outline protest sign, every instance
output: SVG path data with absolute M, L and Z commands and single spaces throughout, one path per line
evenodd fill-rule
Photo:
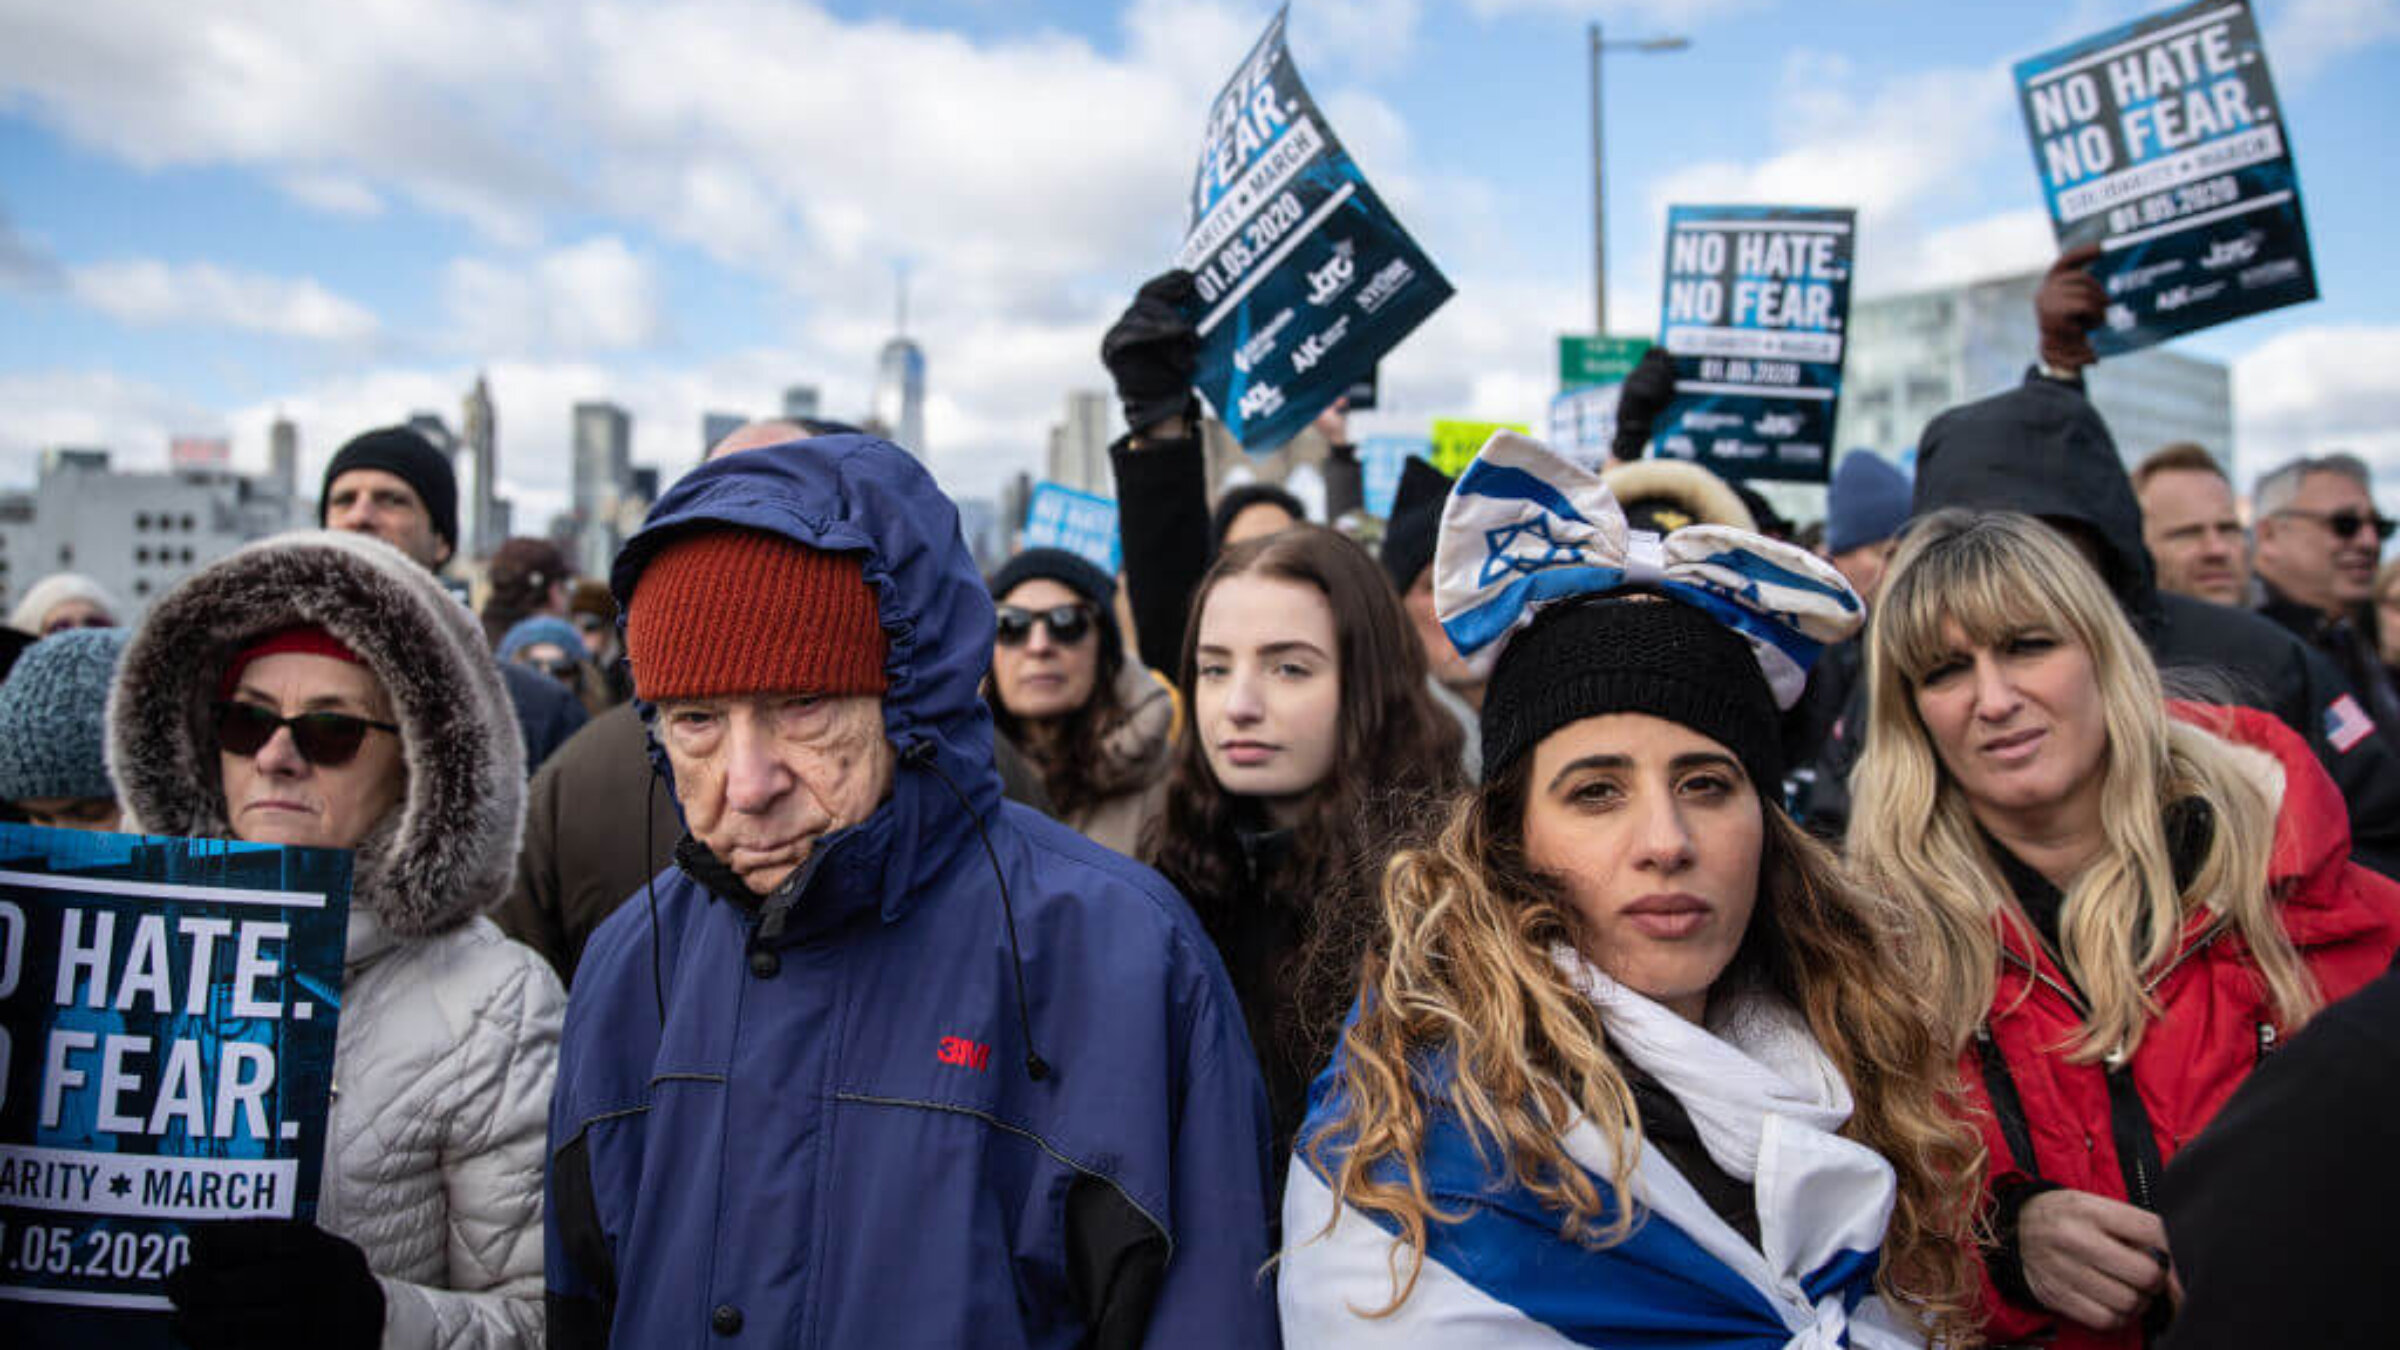
M 1431 459 L 1432 444 L 1424 438 L 1403 436 L 1381 435 L 1366 438 L 1359 446 L 1358 455 L 1361 464 L 1363 508 L 1368 515 L 1381 519 L 1389 519 L 1406 459 L 1412 455 Z
M 1560 393 L 1551 402 L 1548 427 L 1550 447 L 1571 461 L 1594 470 L 1604 467 L 1615 435 L 1617 406 L 1622 384 L 1652 344 L 1648 339 L 1565 335 L 1559 339 Z
M 1265 452 L 1293 438 L 1452 294 L 1451 286 L 1394 218 L 1341 145 L 1297 76 L 1284 42 L 1285 15 L 1280 10 L 1212 105 L 1195 178 L 1187 234 L 1176 264 L 1194 273 L 1203 310 L 1196 322 L 1202 345 L 1195 384 L 1224 425 L 1248 451 Z
M 200 1220 L 313 1217 L 322 1169 L 340 1003 L 351 862 L 349 853 L 242 843 L 82 833 L 0 824 L 0 1184 L 0 1292 L 15 1345 L 169 1345 L 162 1279 L 188 1255 L 187 1225 Z
M 1853 212 L 1843 207 L 1670 207 L 1661 343 L 1675 356 L 1678 392 L 1654 428 L 1655 454 L 1696 461 L 1728 480 L 1827 481 L 1844 349 L 1854 245 Z
M 1114 576 L 1121 568 L 1121 547 L 1117 504 L 1111 499 L 1045 481 L 1036 484 L 1029 498 L 1021 536 L 1023 547 L 1057 547 L 1081 556 Z
M 1432 423 L 1432 451 L 1429 458 L 1435 467 L 1455 479 L 1496 431 L 1506 430 L 1529 434 L 1529 428 L 1523 423 L 1442 419 Z
M 2091 336 L 2102 357 L 2150 345 L 2177 335 L 2317 297 L 2318 292 L 2294 163 L 2253 15 L 2243 0 L 2205 0 L 2124 25 L 2016 64 L 2015 75 L 2038 170 L 2061 249 L 2097 241 L 2103 253 L 2092 269 L 2110 296 L 2105 321 Z

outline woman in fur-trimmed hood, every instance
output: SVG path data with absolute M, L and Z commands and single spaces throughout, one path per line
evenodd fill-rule
M 191 1344 L 298 1343 L 332 1346 L 535 1346 L 542 1340 L 541 1197 L 545 1118 L 565 1000 L 550 967 L 481 917 L 506 891 L 523 820 L 523 752 L 509 699 L 475 621 L 421 566 L 365 535 L 309 531 L 251 544 L 194 575 L 155 605 L 124 657 L 109 707 L 110 765 L 138 829 L 153 833 L 356 848 L 327 1162 L 315 1224 L 256 1221 L 219 1225 L 195 1238 L 192 1262 L 168 1282 Z

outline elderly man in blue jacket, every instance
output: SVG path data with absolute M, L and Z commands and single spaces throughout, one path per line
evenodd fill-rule
M 1153 873 L 1002 797 L 980 685 L 992 651 L 993 607 L 962 543 L 956 511 L 917 461 L 878 438 L 837 434 L 712 460 L 677 483 L 616 561 L 612 579 L 654 754 L 688 826 L 669 866 L 596 932 L 574 984 L 553 1107 L 546 1228 L 552 1346 L 1267 1346 L 1277 1336 L 1268 1260 L 1269 1129 L 1262 1086 L 1225 973 L 1185 903 Z

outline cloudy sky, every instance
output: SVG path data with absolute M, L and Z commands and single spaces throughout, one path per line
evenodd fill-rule
M 1206 103 L 1272 11 L 1263 0 L 882 0 L 351 0 L 339 5 L 242 0 L 0 0 L 0 485 L 30 483 L 41 447 L 103 443 L 127 466 L 163 465 L 169 434 L 229 434 L 238 464 L 264 465 L 267 424 L 280 409 L 301 425 L 305 477 L 350 433 L 429 407 L 449 417 L 479 369 L 498 401 L 504 483 L 530 525 L 564 502 L 571 403 L 609 397 L 634 413 L 636 458 L 678 473 L 696 457 L 703 410 L 768 412 L 788 382 L 818 383 L 834 416 L 863 411 L 901 268 L 930 372 L 928 439 L 935 468 L 956 493 L 987 494 L 1008 470 L 1032 468 L 1068 389 L 1104 385 L 1095 345 L 1131 290 L 1173 253 Z M 1617 331 L 1654 328 L 1664 207 L 1672 201 L 1856 205 L 1862 292 L 1888 292 L 2039 266 L 2049 237 L 2007 73 L 2012 61 L 2163 6 L 2084 0 L 2046 7 L 1893 0 L 1297 0 L 1294 56 L 1334 127 L 1460 292 L 1384 369 L 1387 412 L 1365 430 L 1417 431 L 1434 415 L 1537 418 L 1553 390 L 1555 335 L 1591 326 L 1590 180 L 1584 24 L 1597 17 L 1612 36 L 1687 35 L 1689 51 L 1608 59 L 1610 293 Z M 2347 444 L 2381 460 L 2387 501 L 2400 505 L 2400 272 L 2388 257 L 2396 195 L 2386 149 L 2400 70 L 2400 0 L 2258 0 L 2327 298 L 2185 340 L 2184 348 L 2234 365 L 2242 474 L 2299 450 Z

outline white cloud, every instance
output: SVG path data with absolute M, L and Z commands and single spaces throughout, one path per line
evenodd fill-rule
M 1763 7 L 1767 0 L 1468 0 L 1468 8 L 1484 17 L 1523 13 L 1560 15 L 1581 20 L 1599 19 L 1609 26 L 1624 25 L 1626 38 L 1645 37 L 1687 29 L 1731 13 Z
M 657 340 L 662 330 L 657 284 L 649 264 L 617 236 L 603 236 L 531 258 L 454 260 L 444 272 L 443 290 L 452 325 L 450 341 L 469 350 L 524 355 L 558 352 L 591 352 L 643 347 Z
M 171 264 L 147 258 L 77 265 L 66 270 L 68 288 L 78 301 L 122 321 L 139 326 L 210 325 L 315 341 L 356 342 L 373 336 L 380 326 L 374 314 L 312 280 L 282 278 L 221 268 L 211 263 Z
M 369 218 L 381 215 L 386 208 L 382 197 L 356 177 L 338 173 L 302 172 L 284 176 L 278 184 L 286 194 L 302 204 L 328 214 L 357 218 Z
M 2263 40 L 2276 75 L 2282 80 L 2303 79 L 2337 59 L 2400 40 L 2400 0 L 2290 0 L 2265 25 Z
M 0 374 L 0 484 L 30 486 L 37 477 L 40 451 L 59 446 L 97 446 L 111 449 L 118 467 L 164 468 L 169 438 L 182 434 L 224 434 L 227 419 L 218 411 L 205 408 L 147 382 L 108 372 L 46 370 Z M 263 432 L 259 460 L 264 461 Z
M 2296 329 L 2274 337 L 2233 362 L 2237 447 L 2237 480 L 2245 487 L 2258 475 L 2295 456 L 2349 450 L 2373 464 L 2378 497 L 2387 511 L 2400 513 L 2400 388 L 2390 373 L 2400 366 L 2400 325 L 2329 325 Z

